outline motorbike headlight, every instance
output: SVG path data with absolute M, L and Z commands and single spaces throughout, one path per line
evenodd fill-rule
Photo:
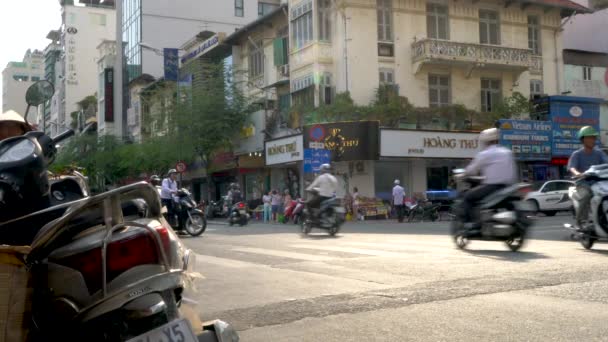
M 17 143 L 10 147 L 0 156 L 0 162 L 14 162 L 22 160 L 33 154 L 35 151 L 36 146 L 31 140 L 27 139 L 22 139 Z

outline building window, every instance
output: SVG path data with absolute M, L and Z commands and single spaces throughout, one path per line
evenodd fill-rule
M 295 106 L 314 106 L 314 86 L 309 86 L 309 87 L 293 93 L 292 96 L 292 104 Z
M 495 106 L 499 104 L 502 99 L 501 85 L 501 81 L 497 79 L 481 79 L 481 108 L 482 112 L 492 112 L 495 108 Z
M 542 95 L 543 91 L 543 84 L 541 80 L 530 80 L 530 97 L 532 100 L 535 96 L 539 96 Z
M 32 82 L 35 82 L 40 80 L 40 77 L 36 76 L 32 76 L 31 79 Z
M 380 69 L 379 74 L 379 81 L 380 85 L 391 85 L 395 84 L 394 77 L 394 70 L 392 69 Z
M 331 74 L 329 73 L 324 73 L 322 77 L 321 76 L 320 89 L 320 100 L 322 104 L 329 105 L 333 103 L 334 95 L 334 88 L 332 87 Z
M 588 66 L 583 66 L 583 80 L 586 81 L 591 81 L 592 77 L 592 67 Z
M 382 42 L 393 42 L 392 25 L 392 0 L 377 0 L 377 12 L 378 34 L 378 40 Z
M 279 7 L 279 5 L 277 4 L 261 2 L 259 2 L 258 5 L 258 16 L 261 17 L 266 15 L 270 13 Z
M 437 107 L 446 106 L 451 104 L 451 94 L 450 85 L 451 83 L 450 76 L 446 75 L 428 75 L 429 93 L 429 107 Z
M 293 48 L 301 48 L 313 40 L 313 26 L 312 5 L 312 1 L 307 1 L 296 7 L 291 10 L 291 16 L 292 36 Z
M 13 78 L 14 80 L 22 82 L 23 81 L 28 81 L 28 76 L 18 75 L 14 75 Z
M 542 53 L 540 41 L 540 33 L 539 16 L 528 16 L 528 45 L 534 55 L 541 55 Z
M 254 43 L 256 44 L 250 43 L 249 46 L 249 74 L 250 78 L 255 78 L 259 76 L 263 75 L 264 69 L 264 60 L 263 47 L 263 43 L 261 40 Z
M 331 41 L 331 33 L 330 10 L 330 0 L 318 0 L 318 10 L 319 40 L 322 41 Z
M 427 3 L 427 34 L 428 38 L 448 40 L 449 38 L 449 22 L 448 7 L 445 5 L 436 4 L 432 3 Z
M 486 10 L 479 10 L 479 23 L 480 43 L 483 44 L 500 45 L 500 25 L 498 12 L 494 11 Z
M 244 17 L 244 0 L 235 0 L 235 16 L 240 17 Z
M 126 65 L 127 83 L 141 75 L 142 71 L 141 62 L 141 48 L 139 44 L 141 41 L 141 0 L 123 0 L 124 6 L 122 16 L 122 29 L 123 35 L 122 39 L 124 44 L 124 60 Z M 129 96 L 127 92 L 127 97 Z

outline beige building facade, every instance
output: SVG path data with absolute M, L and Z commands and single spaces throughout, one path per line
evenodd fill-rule
M 561 32 L 561 19 L 577 10 L 584 11 L 584 7 L 565 1 L 560 8 L 548 1 L 524 2 L 519 1 L 369 0 L 292 0 L 290 4 L 290 47 L 291 92 L 301 91 L 298 80 L 313 79 L 315 102 L 325 101 L 323 87 L 330 86 L 337 92 L 349 91 L 357 104 L 366 104 L 372 101 L 375 89 L 382 83 L 398 84 L 399 94 L 406 97 L 416 106 L 423 107 L 458 104 L 481 111 L 490 111 L 501 97 L 509 96 L 516 91 L 528 96 L 532 93 L 560 94 L 564 89 Z

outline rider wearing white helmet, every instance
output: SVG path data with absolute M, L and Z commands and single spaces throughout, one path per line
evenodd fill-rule
M 163 179 L 161 189 L 161 200 L 163 205 L 166 206 L 168 213 L 171 214 L 173 213 L 173 204 L 174 200 L 173 197 L 177 192 L 177 171 L 174 169 L 170 169 L 168 172 L 168 178 Z
M 313 182 L 307 189 L 309 191 L 314 190 L 318 190 L 318 195 L 309 201 L 309 206 L 312 208 L 319 208 L 321 203 L 325 200 L 329 199 L 335 196 L 336 190 L 337 192 L 338 182 L 335 176 L 331 172 L 331 164 L 323 164 L 320 168 L 321 174 Z
M 482 149 L 475 157 L 471 163 L 466 167 L 465 176 L 483 176 L 483 180 L 481 185 L 467 192 L 462 203 L 462 222 L 471 224 L 473 219 L 473 211 L 476 204 L 477 203 L 492 193 L 500 189 L 513 184 L 517 181 L 517 175 L 516 164 L 511 150 L 498 145 L 499 137 L 499 131 L 496 127 L 484 130 L 480 134 L 479 139 Z M 478 224 L 473 223 L 472 226 L 479 229 Z

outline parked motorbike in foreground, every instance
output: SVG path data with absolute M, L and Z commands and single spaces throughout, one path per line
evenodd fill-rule
M 0 146 L 0 244 L 19 246 L 30 246 L 24 254 L 24 261 L 32 278 L 32 284 L 22 283 L 33 287 L 31 317 L 24 317 L 22 322 L 31 322 L 29 341 L 173 341 L 196 342 L 205 334 L 219 339 L 222 335 L 230 341 L 235 335 L 226 324 L 212 324 L 197 338 L 191 325 L 180 313 L 186 276 L 194 266 L 194 254 L 184 247 L 162 216 L 159 196 L 155 188 L 144 182 L 126 186 L 94 196 L 89 196 L 87 186 L 77 177 L 60 178 L 49 182 L 47 168 L 54 160 L 57 144 L 74 134 L 71 130 L 52 139 L 42 132 L 29 132 L 24 135 L 3 140 Z M 49 81 L 39 81 L 27 90 L 27 105 L 38 105 L 50 99 L 54 91 Z
M 573 234 L 574 239 L 578 240 L 585 249 L 590 249 L 594 246 L 595 242 L 608 242 L 608 164 L 599 165 L 593 166 L 577 178 L 577 182 L 586 182 L 590 185 L 593 196 L 591 200 L 588 220 L 586 225 L 582 231 L 574 231 Z M 578 210 L 579 204 L 576 193 L 576 187 L 569 188 L 569 195 L 573 202 L 575 210 Z M 566 228 L 574 230 L 574 226 L 570 224 L 564 224 Z
M 236 202 L 232 207 L 228 220 L 230 226 L 235 224 L 239 224 L 240 226 L 244 226 L 248 224 L 249 219 L 249 215 L 247 212 L 247 206 L 245 202 Z
M 175 197 L 173 211 L 170 215 L 167 211 L 164 215 L 167 220 L 176 231 L 185 232 L 192 236 L 200 236 L 206 229 L 207 225 L 207 221 L 204 213 L 193 198 L 191 193 L 186 189 L 179 189 Z
M 301 232 L 304 234 L 309 234 L 313 228 L 317 228 L 327 230 L 331 236 L 335 236 L 339 231 L 342 225 L 345 221 L 346 209 L 340 205 L 339 199 L 333 197 L 320 203 L 320 208 L 310 208 L 307 202 L 303 211 L 301 221 Z M 317 188 L 309 192 L 314 196 L 319 196 L 319 192 Z
M 504 241 L 512 251 L 517 251 L 524 245 L 528 228 L 533 224 L 528 215 L 531 209 L 527 207 L 527 203 L 523 199 L 528 190 L 530 185 L 524 183 L 520 183 L 505 188 L 491 194 L 482 200 L 478 207 L 474 216 L 481 224 L 481 229 L 477 231 L 471 231 L 466 229 L 460 219 L 461 215 L 457 215 L 452 224 L 452 236 L 458 248 L 464 249 L 470 240 L 499 241 Z M 461 194 L 454 204 L 460 214 L 462 197 L 468 190 L 480 184 L 483 178 L 479 177 L 464 177 L 464 170 L 458 168 L 454 173 Z
M 429 220 L 433 222 L 438 221 L 440 217 L 439 212 L 440 204 L 433 203 L 425 199 L 426 200 L 421 200 L 417 203 L 410 207 L 408 207 L 408 222 L 413 222 L 417 217 L 421 221 Z

